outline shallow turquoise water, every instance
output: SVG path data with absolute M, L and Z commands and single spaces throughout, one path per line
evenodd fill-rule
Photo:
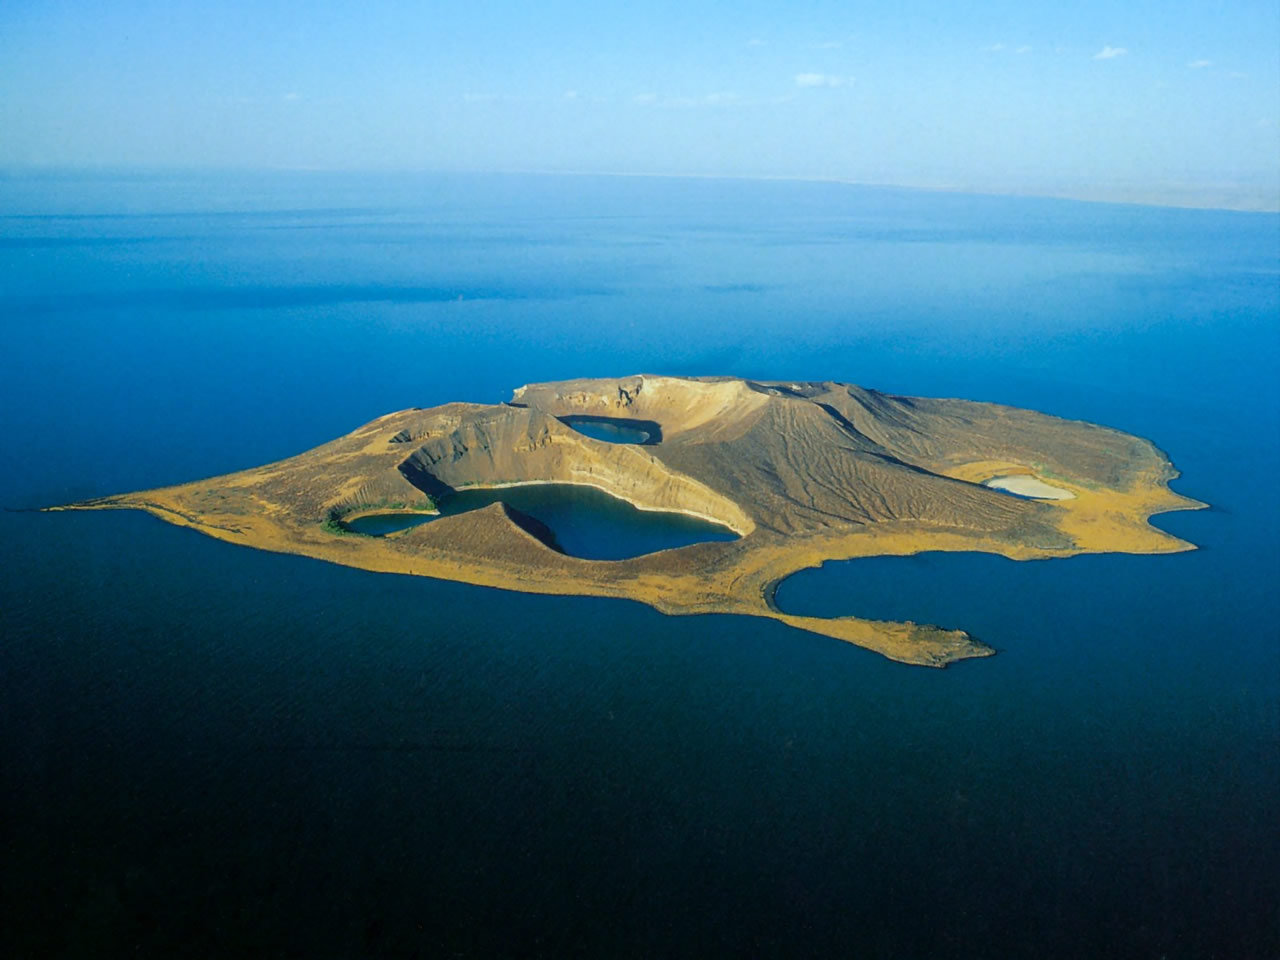
M 1280 511 L 1276 510 L 1280 218 L 797 184 L 555 178 L 277 176 L 0 179 L 0 431 L 0 505 L 21 507 L 190 480 L 288 456 L 392 410 L 459 399 L 498 403 L 521 383 L 642 371 L 849 380 L 896 392 L 975 397 L 1106 423 L 1153 438 L 1184 472 L 1174 487 L 1214 507 L 1156 521 L 1204 549 L 1169 557 L 1089 557 L 1022 564 L 977 554 L 855 561 L 801 574 L 778 591 L 788 608 L 916 619 L 969 629 L 1001 652 L 939 672 L 911 668 L 768 621 L 724 616 L 671 618 L 627 601 L 533 596 L 366 572 L 230 546 L 134 513 L 0 514 L 0 738 L 0 932 L 9 955 L 447 955 L 1270 956 L 1277 941 L 1280 847 L 1273 824 L 1280 787 Z
M 439 515 L 448 516 L 469 512 L 497 502 L 505 503 L 550 529 L 554 547 L 567 555 L 594 560 L 618 560 L 702 542 L 735 540 L 738 536 L 722 525 L 677 513 L 643 511 L 622 500 L 590 486 L 563 484 L 542 484 L 498 489 L 458 490 L 439 501 Z M 384 535 L 432 521 L 432 515 L 381 514 L 355 518 L 347 525 L 359 534 Z

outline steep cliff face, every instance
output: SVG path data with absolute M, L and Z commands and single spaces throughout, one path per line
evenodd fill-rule
M 410 483 L 430 494 L 443 494 L 455 489 L 537 482 L 579 483 L 595 486 L 646 509 L 680 511 L 712 519 L 744 535 L 752 531 L 755 523 L 737 503 L 693 478 L 667 466 L 652 453 L 653 447 L 607 443 L 583 436 L 548 413 L 534 408 L 503 406 L 477 414 L 449 431 L 426 439 L 396 468 Z
M 598 415 L 640 420 L 648 419 L 661 424 L 665 442 L 685 437 L 686 442 L 706 441 L 746 420 L 767 404 L 767 398 L 745 381 L 636 376 L 619 380 L 582 380 L 551 384 L 532 384 L 516 389 L 512 400 L 562 416 L 575 414 Z
M 1110 429 L 996 405 L 957 400 L 898 397 L 847 384 L 637 376 L 526 385 L 506 404 L 454 404 L 389 413 L 329 443 L 284 461 L 210 480 L 72 505 L 80 509 L 139 508 L 232 542 L 318 557 L 372 570 L 418 574 L 528 591 L 630 597 L 671 613 L 730 612 L 765 616 L 873 649 L 897 660 L 933 665 L 992 652 L 962 631 L 843 618 L 825 620 L 784 615 L 771 605 L 772 589 L 788 573 L 830 559 L 935 550 L 985 550 L 1020 559 L 1112 550 L 1158 554 L 1192 547 L 1146 523 L 1151 514 L 1201 506 L 1168 490 L 1172 464 L 1151 442 Z M 738 541 L 706 543 L 608 563 L 570 557 L 551 549 L 552 531 L 503 504 L 444 518 L 386 538 L 339 536 L 324 521 L 337 509 L 415 509 L 461 488 L 566 482 L 595 486 L 645 509 L 683 512 L 716 521 L 741 534 Z M 561 420 L 575 415 L 657 425 L 660 441 L 644 445 L 605 442 L 585 435 Z M 1051 503 L 1017 498 L 983 484 L 1011 473 L 1046 477 L 1073 497 Z

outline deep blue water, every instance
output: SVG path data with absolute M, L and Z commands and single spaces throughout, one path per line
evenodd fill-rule
M 650 431 L 625 422 L 619 419 L 594 416 L 567 416 L 560 419 L 577 431 L 587 436 L 610 443 L 633 444 L 644 444 L 656 442 L 659 438 L 653 436 Z
M 723 525 L 673 512 L 643 511 L 618 498 L 590 486 L 566 484 L 541 484 L 497 489 L 463 489 L 440 500 L 439 511 L 442 516 L 458 515 L 501 501 L 539 522 L 546 530 L 534 529 L 535 535 L 543 536 L 549 529 L 554 547 L 571 556 L 596 560 L 618 560 L 702 542 L 736 540 L 738 535 Z M 347 521 L 347 526 L 356 532 L 371 535 L 386 535 L 434 520 L 433 515 L 401 514 L 372 514 Z
M 365 572 L 230 546 L 134 513 L 0 514 L 0 936 L 5 955 L 456 956 L 1275 957 L 1280 940 L 1280 563 L 1277 501 L 1280 217 L 803 184 L 582 178 L 139 175 L 0 179 L 0 504 L 22 507 L 188 480 L 289 456 L 390 410 L 454 400 L 501 401 L 523 382 L 645 371 L 853 381 L 891 391 L 1000 401 L 1105 423 L 1153 438 L 1184 471 L 1175 488 L 1215 506 L 1158 521 L 1204 549 L 1168 557 L 1088 557 L 1021 565 L 977 555 L 855 561 L 801 574 L 778 593 L 794 609 L 900 617 L 968 628 L 1001 652 L 939 672 L 893 664 L 859 649 L 746 617 L 669 618 L 632 602 L 534 596 Z

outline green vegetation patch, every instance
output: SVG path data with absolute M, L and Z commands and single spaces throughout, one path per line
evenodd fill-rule
M 403 501 L 386 501 L 364 502 L 329 508 L 322 526 L 325 531 L 335 535 L 364 537 L 372 535 L 352 529 L 344 519 L 354 513 L 361 513 L 383 511 L 399 511 L 434 512 L 438 509 L 436 500 L 428 494 L 421 499 L 413 502 Z

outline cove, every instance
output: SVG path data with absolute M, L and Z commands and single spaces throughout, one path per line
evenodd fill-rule
M 630 420 L 590 415 L 570 415 L 558 418 L 564 423 L 583 435 L 610 443 L 650 445 L 661 442 L 661 427 L 653 421 Z
M 439 500 L 440 516 L 459 515 L 500 501 L 537 521 L 551 533 L 550 546 L 568 555 L 593 560 L 618 560 L 707 541 L 732 541 L 738 535 L 720 524 L 678 513 L 640 510 L 631 504 L 594 487 L 574 484 L 539 483 L 511 487 L 459 490 Z M 353 519 L 346 524 L 352 532 L 383 537 L 434 520 L 436 515 L 406 514 L 373 514 Z
M 1207 556 L 1202 550 L 1187 554 L 1149 555 L 1104 554 L 1024 561 L 981 552 L 927 552 L 909 556 L 883 556 L 831 562 L 793 574 L 778 585 L 773 602 L 788 614 L 827 617 L 850 615 L 874 619 L 911 621 L 965 630 L 1002 653 L 1023 656 L 1051 635 L 1066 643 L 1060 654 L 1078 651 L 1094 637 L 1145 637 L 1168 657 L 1160 642 L 1156 611 L 1173 606 L 1180 595 L 1197 595 Z M 1136 640 L 1127 647 L 1136 661 L 1152 652 Z

